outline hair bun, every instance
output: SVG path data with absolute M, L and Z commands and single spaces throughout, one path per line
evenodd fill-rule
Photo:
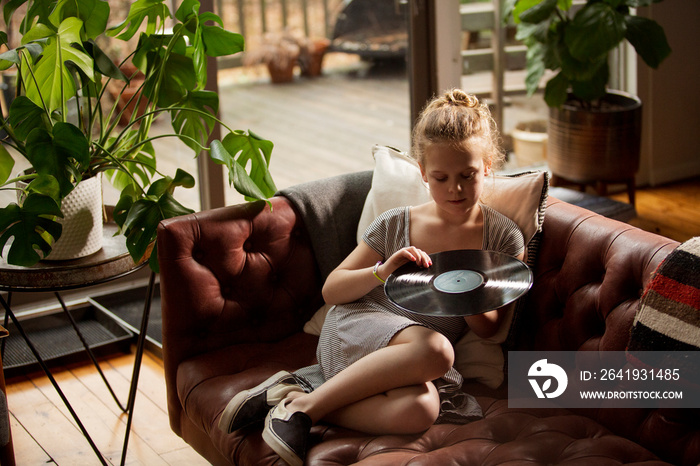
M 469 108 L 478 108 L 480 105 L 480 103 L 476 96 L 467 93 L 460 89 L 452 89 L 444 93 L 445 99 L 450 103 L 458 105 L 463 105 Z

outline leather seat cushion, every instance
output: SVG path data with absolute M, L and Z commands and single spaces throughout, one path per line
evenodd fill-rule
M 629 440 L 613 434 L 594 420 L 565 409 L 512 409 L 507 407 L 507 399 L 483 395 L 489 390 L 480 390 L 478 384 L 472 384 L 467 390 L 475 394 L 485 413 L 484 419 L 464 425 L 441 424 L 417 435 L 393 435 L 375 436 L 323 424 L 316 425 L 312 431 L 309 464 L 343 465 L 350 464 L 411 464 L 426 465 L 445 464 L 476 465 L 502 464 L 515 457 L 536 464 L 620 464 L 653 461 L 657 458 L 649 451 Z M 313 364 L 317 337 L 302 333 L 298 333 L 276 344 L 262 343 L 241 344 L 197 356 L 184 361 L 178 368 L 178 393 L 188 419 L 197 427 L 208 434 L 219 451 L 234 455 L 229 460 L 236 464 L 244 464 L 254 458 L 256 464 L 273 464 L 278 458 L 261 439 L 262 424 L 253 425 L 229 435 L 219 431 L 216 425 L 219 416 L 232 396 L 239 391 L 256 385 L 277 371 L 284 369 L 291 370 Z M 498 396 L 507 396 L 502 390 Z

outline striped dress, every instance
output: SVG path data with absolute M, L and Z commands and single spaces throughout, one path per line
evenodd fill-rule
M 314 366 L 300 370 L 298 374 L 306 377 L 314 386 L 330 378 L 360 358 L 386 346 L 399 331 L 412 325 L 422 325 L 443 334 L 454 344 L 467 331 L 467 325 L 463 317 L 434 317 L 408 312 L 393 304 L 386 296 L 382 286 L 378 286 L 355 302 L 336 306 L 329 311 L 324 324 L 317 349 L 318 369 Z M 363 240 L 385 259 L 400 249 L 409 246 L 410 207 L 400 207 L 388 211 L 379 216 L 366 230 Z M 441 397 L 441 412 L 437 422 L 464 422 L 481 417 L 481 410 L 475 399 L 461 391 L 462 375 L 452 367 L 436 384 Z M 481 204 L 484 220 L 483 249 L 497 251 L 516 256 L 524 250 L 523 236 L 516 224 L 506 217 L 485 205 Z M 313 376 L 320 369 L 322 377 Z

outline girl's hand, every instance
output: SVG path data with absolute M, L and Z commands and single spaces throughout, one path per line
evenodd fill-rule
M 385 279 L 398 268 L 406 263 L 413 262 L 420 267 L 426 268 L 432 266 L 432 260 L 426 252 L 413 246 L 408 246 L 397 251 L 379 267 L 378 272 L 381 278 Z

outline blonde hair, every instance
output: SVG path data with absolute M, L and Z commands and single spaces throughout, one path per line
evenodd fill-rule
M 435 98 L 424 107 L 413 130 L 413 144 L 412 153 L 414 158 L 424 166 L 425 150 L 429 144 L 445 143 L 452 144 L 461 149 L 468 150 L 476 145 L 483 149 L 482 156 L 486 165 L 496 167 L 504 161 L 505 155 L 500 147 L 498 130 L 487 105 L 479 101 L 475 96 L 458 89 L 452 89 Z

